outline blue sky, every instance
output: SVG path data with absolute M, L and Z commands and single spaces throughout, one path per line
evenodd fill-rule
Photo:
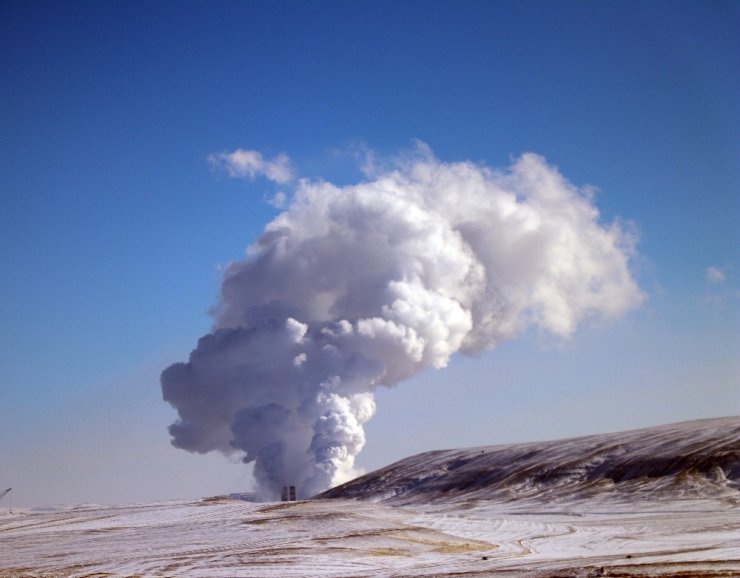
M 421 450 L 543 439 L 740 413 L 740 250 L 740 117 L 739 110 L 740 9 L 734 2 L 303 2 L 23 2 L 0 4 L 0 242 L 0 349 L 0 485 L 15 486 L 17 504 L 113 502 L 207 495 L 249 487 L 248 468 L 217 455 L 199 456 L 171 448 L 166 428 L 176 414 L 161 398 L 158 374 L 170 363 L 184 359 L 210 326 L 223 266 L 240 257 L 278 211 L 264 200 L 277 190 L 268 180 L 234 180 L 212 169 L 208 155 L 240 148 L 289 155 L 298 176 L 344 184 L 363 179 L 354 152 L 365 147 L 393 156 L 420 138 L 445 162 L 468 160 L 499 168 L 528 150 L 542 155 L 576 186 L 593 185 L 603 220 L 625 219 L 640 233 L 633 273 L 648 298 L 639 309 L 608 325 L 582 329 L 565 342 L 528 334 L 476 359 L 456 357 L 447 369 L 426 372 L 393 389 L 380 391 L 359 465 L 371 469 Z

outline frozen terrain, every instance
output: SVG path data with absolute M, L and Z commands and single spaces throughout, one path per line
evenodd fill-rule
M 553 442 L 432 452 L 409 458 L 323 494 L 319 499 L 289 503 L 257 504 L 226 498 L 121 506 L 81 506 L 53 511 L 0 513 L 0 576 L 241 576 L 268 577 L 307 576 L 736 576 L 740 575 L 740 418 L 723 418 L 629 432 Z
M 740 497 L 740 418 L 733 417 L 696 421 L 618 433 L 597 435 L 564 440 L 426 452 L 403 460 L 323 493 L 321 498 L 352 498 L 397 504 L 466 503 L 477 500 L 492 501 L 499 504 L 528 502 L 547 504 L 549 508 L 561 503 L 578 503 L 623 502 L 629 504 L 667 499 L 712 498 L 727 499 L 731 504 Z

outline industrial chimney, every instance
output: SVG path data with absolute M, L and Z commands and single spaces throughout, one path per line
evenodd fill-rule
M 281 501 L 297 501 L 296 492 L 296 487 L 293 485 L 289 486 L 283 486 L 282 491 L 281 497 Z

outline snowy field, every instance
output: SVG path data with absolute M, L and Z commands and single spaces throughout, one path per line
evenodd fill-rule
M 368 502 L 325 500 L 270 504 L 256 504 L 227 499 L 192 502 L 172 502 L 115 507 L 85 506 L 54 512 L 26 512 L 0 515 L 0 576 L 247 576 L 251 577 L 352 576 L 443 576 L 447 575 L 554 576 L 740 576 L 740 509 L 718 501 L 693 500 L 662 503 L 657 508 L 612 508 L 590 511 L 577 506 L 541 512 L 501 508 L 487 503 L 429 509 L 416 506 L 392 507 Z
M 722 418 L 628 432 L 548 442 L 429 452 L 403 460 L 320 495 L 321 499 L 279 503 L 253 503 L 225 497 L 123 506 L 86 505 L 55 510 L 0 512 L 0 578 L 30 576 L 220 576 L 224 577 L 497 576 L 561 577 L 618 576 L 740 576 L 740 418 Z

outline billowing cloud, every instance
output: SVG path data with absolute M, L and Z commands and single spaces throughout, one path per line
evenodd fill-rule
M 283 484 L 296 484 L 304 497 L 354 476 L 354 459 L 365 443 L 363 425 L 375 414 L 374 390 L 395 385 L 425 368 L 444 368 L 454 353 L 474 354 L 532 330 L 566 338 L 580 325 L 616 318 L 640 304 L 643 296 L 628 267 L 635 240 L 617 223 L 602 223 L 591 196 L 571 184 L 539 155 L 526 154 L 502 171 L 470 162 L 444 163 L 423 146 L 413 155 L 404 155 L 358 184 L 338 186 L 326 181 L 299 181 L 286 209 L 271 222 L 243 259 L 226 268 L 212 332 L 202 338 L 186 363 L 173 364 L 162 373 L 162 392 L 180 416 L 170 429 L 174 445 L 193 452 L 240 452 L 246 462 L 254 462 L 256 479 L 266 498 L 276 498 Z
M 230 152 L 214 153 L 207 158 L 214 168 L 225 171 L 230 177 L 253 179 L 258 176 L 262 176 L 276 183 L 283 184 L 290 182 L 293 178 L 291 165 L 289 157 L 284 154 L 280 154 L 270 160 L 264 158 L 260 152 L 255 150 L 245 150 L 240 148 Z

